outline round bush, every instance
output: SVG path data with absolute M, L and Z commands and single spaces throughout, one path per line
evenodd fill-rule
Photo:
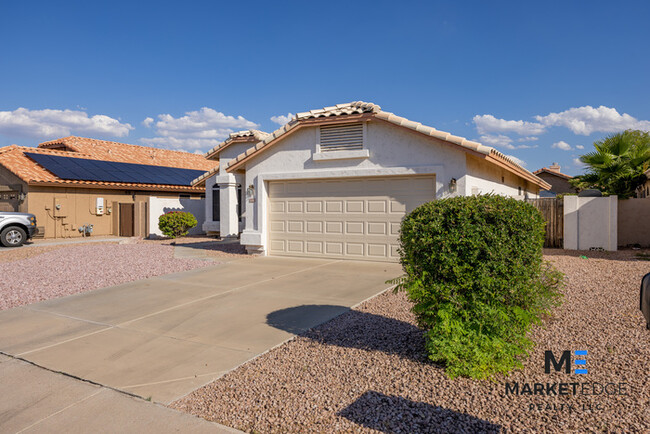
M 189 212 L 172 211 L 164 214 L 159 217 L 159 228 L 163 234 L 169 237 L 174 238 L 187 235 L 189 230 L 197 225 L 197 219 Z
M 450 376 L 462 375 L 477 378 L 487 378 L 498 372 L 504 372 L 521 365 L 519 358 L 524 355 L 532 344 L 526 335 L 532 324 L 539 321 L 559 300 L 562 276 L 542 261 L 545 222 L 540 212 L 530 204 L 510 198 L 493 195 L 458 197 L 433 201 L 420 206 L 406 217 L 401 226 L 400 243 L 401 262 L 406 275 L 399 280 L 398 289 L 405 289 L 414 305 L 413 310 L 421 327 L 425 329 L 427 353 L 432 361 L 444 363 Z

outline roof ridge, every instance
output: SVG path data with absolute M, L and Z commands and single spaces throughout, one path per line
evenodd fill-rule
M 62 138 L 44 142 L 38 144 L 37 147 L 44 149 L 48 149 L 44 146 L 58 144 L 70 145 L 64 141 L 70 139 L 74 140 L 78 139 L 87 140 L 93 142 L 97 142 L 114 143 L 119 145 L 128 146 L 153 150 L 158 150 L 166 152 L 170 152 L 174 153 L 195 155 L 194 153 L 190 152 L 150 146 L 139 145 L 128 143 L 118 142 L 109 140 L 97 139 L 87 137 L 77 136 L 68 136 Z M 74 143 L 69 144 L 74 146 Z M 43 148 L 40 147 L 44 144 Z
M 234 167 L 251 155 L 258 152 L 271 142 L 294 128 L 302 120 L 356 114 L 371 114 L 377 118 L 418 132 L 462 147 L 488 156 L 493 156 L 503 161 L 524 174 L 540 182 L 543 189 L 547 183 L 522 166 L 513 159 L 494 148 L 459 136 L 433 128 L 386 111 L 382 111 L 380 106 L 373 103 L 360 101 L 353 102 L 297 113 L 291 121 L 276 130 L 252 147 L 229 162 L 227 169 Z

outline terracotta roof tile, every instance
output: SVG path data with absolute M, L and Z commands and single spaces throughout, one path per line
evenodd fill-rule
M 73 136 L 67 137 L 38 144 L 38 149 L 59 149 L 68 152 L 69 157 L 74 152 L 89 155 L 95 159 L 131 163 L 163 166 L 202 170 L 211 170 L 216 163 L 205 159 L 203 155 L 179 151 L 114 142 Z
M 245 159 L 261 151 L 271 143 L 296 127 L 303 120 L 358 114 L 371 114 L 376 118 L 419 132 L 482 154 L 499 161 L 511 171 L 527 179 L 545 189 L 552 188 L 549 184 L 536 176 L 509 157 L 493 148 L 443 131 L 439 131 L 432 127 L 425 126 L 420 123 L 412 121 L 389 112 L 382 111 L 380 106 L 369 102 L 356 101 L 350 103 L 338 105 L 296 114 L 291 121 L 261 140 L 257 144 L 235 158 L 228 165 L 228 170 L 234 169 Z
M 67 180 L 61 179 L 25 155 L 25 152 L 79 158 L 140 164 L 183 168 L 187 169 L 210 170 L 219 164 L 214 161 L 207 160 L 201 155 L 182 152 L 76 137 L 68 137 L 43 143 L 36 147 L 28 147 L 12 145 L 0 149 L 0 164 L 21 179 L 29 184 L 34 184 L 92 186 L 111 188 L 117 188 L 183 191 L 201 191 L 194 186 L 176 186 L 153 184 Z

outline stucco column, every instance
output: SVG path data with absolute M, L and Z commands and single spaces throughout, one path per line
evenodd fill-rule
M 227 174 L 218 176 L 216 181 L 220 189 L 220 234 L 221 238 L 236 238 L 239 234 L 239 222 L 237 210 L 237 183 L 234 175 L 230 174 Z

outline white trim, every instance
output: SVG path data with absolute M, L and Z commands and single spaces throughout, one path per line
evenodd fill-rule
M 258 174 L 259 181 L 302 179 L 338 178 L 343 177 L 349 178 L 354 177 L 390 176 L 407 175 L 415 175 L 434 174 L 443 178 L 444 165 L 434 165 L 432 166 L 404 167 L 393 167 L 362 169 L 340 169 L 336 170 L 330 169 L 301 171 L 297 172 L 263 173 Z
M 362 159 L 369 158 L 369 150 L 367 149 L 347 151 L 339 151 L 319 152 L 320 145 L 317 145 L 317 152 L 313 154 L 313 161 L 331 160 L 352 159 Z

